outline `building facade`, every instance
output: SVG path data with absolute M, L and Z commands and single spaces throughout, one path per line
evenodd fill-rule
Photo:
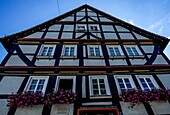
M 88 5 L 84 5 L 55 18 L 27 30 L 2 38 L 1 41 L 8 53 L 2 62 L 0 68 L 0 111 L 2 115 L 42 115 L 92 115 L 113 115 L 124 114 L 122 115 L 170 114 L 170 106 L 169 102 L 158 102 L 154 101 L 150 104 L 146 103 L 137 104 L 133 108 L 129 108 L 130 102 L 123 102 L 119 95 L 123 89 L 140 89 L 149 91 L 155 88 L 159 88 L 166 89 L 170 88 L 170 61 L 163 52 L 169 41 L 167 38 L 160 36 L 134 26 L 103 12 Z M 44 104 L 35 105 L 32 107 L 23 107 L 11 108 L 7 107 L 7 99 L 12 93 L 21 92 L 30 92 L 34 93 L 38 92 L 42 92 L 44 97 L 48 93 L 59 90 L 61 89 L 68 89 L 77 94 L 75 102 L 71 104 L 54 104 L 49 107 L 44 106 Z

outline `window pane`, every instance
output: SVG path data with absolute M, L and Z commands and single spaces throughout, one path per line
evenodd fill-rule
M 145 78 L 139 78 L 139 79 L 141 83 L 144 82 L 145 82 L 144 79 Z
M 68 90 L 72 90 L 73 84 L 73 79 L 60 79 L 59 84 L 58 90 L 59 89 Z
M 114 48 L 117 56 L 121 56 L 120 52 L 118 48 L 119 47 L 116 47 Z
M 95 95 L 99 95 L 99 94 L 98 90 L 93 90 L 93 94 Z
M 37 81 L 39 80 L 32 80 L 32 83 L 30 84 L 37 84 Z
M 130 47 L 127 47 L 127 49 L 129 56 L 133 56 L 133 53 Z
M 151 82 L 150 78 L 145 78 L 147 82 Z
M 126 86 L 129 90 L 130 89 L 132 88 L 131 84 L 126 84 Z
M 44 47 L 42 51 L 41 56 L 46 56 L 46 55 L 48 48 L 49 47 Z
M 100 56 L 100 53 L 99 48 L 95 48 L 96 56 Z
M 124 78 L 125 83 L 130 83 L 129 79 L 128 78 Z
M 49 49 L 47 55 L 47 56 L 51 56 L 52 55 L 53 47 L 49 47 Z
M 149 83 L 150 88 L 153 89 L 154 89 L 154 87 L 153 83 Z
M 109 47 L 109 51 L 111 56 L 115 56 L 115 54 L 113 48 Z
M 97 79 L 92 79 L 93 84 L 94 83 L 97 83 Z
M 68 56 L 69 54 L 69 47 L 65 47 L 65 51 L 64 56 Z
M 44 84 L 45 80 L 41 80 L 40 79 L 39 84 Z
M 125 88 L 124 84 L 119 84 L 120 88 L 123 89 Z
M 106 90 L 104 89 L 99 90 L 101 91 L 101 95 L 104 94 L 106 94 Z
M 94 48 L 90 47 L 90 56 L 94 56 Z
M 70 56 L 74 56 L 74 47 L 71 47 L 70 52 Z
M 29 90 L 33 90 L 31 91 L 35 90 L 36 85 L 31 85 L 29 89 Z
M 37 89 L 38 91 L 42 91 L 43 87 L 43 85 L 38 85 Z
M 117 79 L 119 83 L 123 83 L 123 80 L 121 79 Z
M 134 55 L 138 56 L 139 54 L 134 46 L 133 48 L 132 46 L 132 49 L 134 53 Z

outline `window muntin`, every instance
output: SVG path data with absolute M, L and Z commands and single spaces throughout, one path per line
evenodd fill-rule
M 110 95 L 110 91 L 108 83 L 107 78 L 106 76 L 89 76 L 90 88 L 90 95 L 93 96 L 101 96 Z
M 93 56 L 96 57 L 94 56 L 98 57 L 103 55 L 101 50 L 101 46 L 97 45 L 89 45 L 88 48 L 88 54 L 89 56 Z
M 122 90 L 136 88 L 136 87 L 131 77 L 132 76 L 126 75 L 117 75 L 115 76 L 114 77 L 116 82 L 117 88 L 118 86 L 118 91 L 121 92 Z
M 131 46 L 125 46 L 126 48 L 126 50 L 129 56 L 141 56 L 142 54 L 138 48 L 136 47 L 138 46 L 133 46 L 129 45 Z
M 76 76 L 58 76 L 57 78 L 56 87 L 55 85 L 55 90 L 57 90 L 57 91 L 61 89 L 66 90 L 72 90 L 72 92 L 75 92 L 76 82 Z
M 31 77 L 30 77 L 26 86 L 25 91 L 29 92 L 30 93 L 43 93 L 44 95 L 45 91 L 47 85 L 48 77 L 46 76 L 39 77 L 41 76 L 37 77 L 33 76 Z
M 149 76 L 139 75 L 137 76 L 138 80 L 138 81 L 142 89 L 143 90 L 147 90 L 145 91 L 151 90 L 155 88 L 158 88 L 158 86 L 156 82 L 152 76 Z
M 38 56 L 47 56 L 49 57 L 53 56 L 55 47 L 53 44 L 53 46 L 51 45 L 43 45 L 41 48 L 41 49 Z
M 69 56 L 73 57 L 76 56 L 77 51 L 75 50 L 77 50 L 77 46 L 75 45 L 64 45 L 63 47 L 62 56 L 68 57 Z

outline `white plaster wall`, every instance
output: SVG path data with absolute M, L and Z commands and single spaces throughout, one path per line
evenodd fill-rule
M 34 56 L 26 55 L 27 58 L 31 61 L 32 61 L 33 57 Z
M 74 105 L 72 104 L 54 104 L 53 106 L 52 104 L 51 115 L 73 115 L 74 107 Z
M 119 33 L 119 34 L 122 40 L 123 39 L 134 39 L 134 38 L 131 33 Z
M 0 114 L 3 115 L 7 115 L 7 114 L 9 110 L 9 108 L 7 106 L 7 100 L 5 99 L 0 99 Z
M 79 60 L 77 59 L 60 59 L 59 66 L 79 66 Z
M 149 41 L 149 38 L 143 36 L 134 32 L 133 32 L 137 38 L 138 39 L 148 39 Z
M 20 58 L 20 57 L 16 55 L 12 55 L 9 59 L 5 65 L 6 66 L 27 66 Z
M 84 45 L 83 48 L 83 57 L 86 57 L 86 49 Z
M 41 38 L 43 33 L 44 32 L 36 32 L 32 34 L 25 37 L 23 38 Z
M 142 46 L 141 44 L 141 46 L 145 53 L 153 53 L 154 47 L 153 45 L 144 45 Z
M 22 107 L 18 107 L 15 113 L 15 115 L 42 115 L 43 106 L 45 105 L 34 105 L 31 107 L 32 106 L 27 107 L 23 107 L 22 109 Z
M 126 60 L 124 59 L 109 59 L 109 62 L 111 66 L 114 65 L 127 65 Z
M 157 55 L 157 56 L 154 62 L 152 63 L 155 64 L 168 64 L 165 59 L 164 59 L 162 55 Z
M 35 63 L 36 66 L 54 66 L 55 60 L 53 59 L 37 59 Z
M 135 105 L 133 108 L 129 107 L 130 103 L 131 102 L 120 102 L 120 104 L 122 108 L 123 115 L 147 115 L 147 113 L 143 104 Z
M 0 83 L 0 94 L 12 94 L 12 92 L 16 93 L 20 87 L 22 82 L 23 82 L 24 78 L 25 77 L 20 77 L 8 76 L 4 76 Z
M 165 88 L 170 89 L 170 74 L 157 74 L 158 77 L 163 84 Z
M 47 32 L 45 37 L 43 38 L 58 38 L 58 36 L 59 32 Z
M 39 45 L 19 45 L 19 46 L 23 53 L 28 53 L 35 54 L 36 50 L 38 46 Z
M 103 59 L 84 59 L 84 65 L 87 66 L 105 66 L 105 60 Z
M 167 103 L 163 102 L 151 102 L 151 107 L 155 115 L 156 114 L 162 114 L 160 115 L 165 114 L 167 115 L 170 114 L 170 105 L 167 101 Z
M 132 65 L 143 65 L 147 62 L 146 61 L 145 59 L 129 59 Z

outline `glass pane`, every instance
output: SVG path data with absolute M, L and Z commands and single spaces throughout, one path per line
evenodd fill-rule
M 150 78 L 145 78 L 147 82 L 151 82 Z
M 100 56 L 100 53 L 99 48 L 95 48 L 96 56 Z
M 123 83 L 123 80 L 119 78 L 117 79 L 119 83 Z
M 38 85 L 37 89 L 38 91 L 42 91 L 43 87 L 43 85 Z
M 93 84 L 94 83 L 97 83 L 97 79 L 92 79 Z
M 105 88 L 105 85 L 104 84 L 100 84 L 100 88 Z
M 145 78 L 139 78 L 139 79 L 141 83 L 144 82 L 145 82 L 144 79 Z
M 106 94 L 106 90 L 104 89 L 99 90 L 101 91 L 101 94 Z
M 70 56 L 74 56 L 74 47 L 71 47 L 70 52 Z
M 153 83 L 149 83 L 150 88 L 153 89 L 154 87 Z
M 100 84 L 101 83 L 104 83 L 104 79 L 99 79 Z
M 115 54 L 113 48 L 109 47 L 110 54 L 111 56 L 115 56 Z
M 35 90 L 36 85 L 31 85 L 29 89 L 30 90 Z
M 45 80 L 41 80 L 40 79 L 39 84 L 44 84 Z
M 125 88 L 124 84 L 119 84 L 119 85 L 121 89 L 124 88 Z
M 135 55 L 138 56 L 139 54 L 134 46 L 133 48 L 132 46 L 132 49 Z
M 49 49 L 47 55 L 47 56 L 51 56 L 52 55 L 53 47 L 49 47 Z
M 48 48 L 49 47 L 44 47 L 42 51 L 41 56 L 45 56 L 47 52 Z
M 126 84 L 127 88 L 130 89 L 132 88 L 131 84 Z
M 124 79 L 125 83 L 130 83 L 129 79 L 127 78 Z
M 129 56 L 133 56 L 133 53 L 130 47 L 127 47 L 127 49 Z
M 93 94 L 95 95 L 99 95 L 98 90 L 93 90 Z
M 146 83 L 142 83 L 142 85 L 144 89 L 148 88 L 147 84 Z
M 90 56 L 94 56 L 94 48 L 90 47 Z
M 69 54 L 69 47 L 65 47 L 65 52 L 64 56 L 68 56 Z
M 97 84 L 93 84 L 93 89 L 98 89 L 98 85 Z
M 32 83 L 30 84 L 37 84 L 37 81 L 39 80 L 32 80 Z
M 120 56 L 121 55 L 119 50 L 118 47 L 116 47 L 114 48 L 117 56 Z

